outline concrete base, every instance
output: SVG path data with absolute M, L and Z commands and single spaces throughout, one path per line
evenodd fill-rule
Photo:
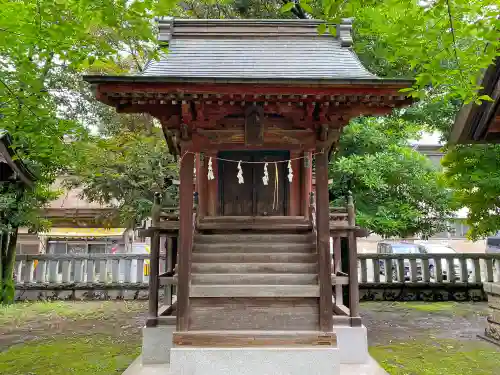
M 340 375 L 338 349 L 334 348 L 324 348 L 313 347 L 309 348 L 172 348 L 171 353 L 171 372 L 177 375 L 303 375 Z
M 370 357 L 367 363 L 362 365 L 346 364 L 340 364 L 339 369 L 340 372 L 335 373 L 333 372 L 327 372 L 323 375 L 335 375 L 340 373 L 340 375 L 388 375 L 388 373 L 380 367 L 376 361 Z M 178 375 L 173 373 L 169 364 L 153 365 L 144 365 L 142 362 L 141 357 L 138 357 L 122 375 Z M 233 375 L 238 375 L 238 373 L 234 373 Z M 308 372 L 304 372 L 304 374 L 308 374 Z
M 176 326 L 159 326 L 155 327 L 143 327 L 142 348 L 142 364 L 147 365 L 169 363 L 170 359 L 171 349 L 173 345 L 173 334 L 175 330 Z
M 348 327 L 336 326 L 334 329 L 337 336 L 337 345 L 338 353 L 336 354 L 341 364 L 364 364 L 369 362 L 370 358 L 368 353 L 367 330 L 365 326 L 357 327 Z M 170 363 L 172 343 L 172 337 L 175 330 L 175 326 L 159 326 L 157 327 L 143 327 L 142 359 L 144 364 L 153 364 Z M 181 348 L 176 350 L 185 350 Z
M 343 326 L 335 326 L 334 330 L 337 336 L 337 345 L 339 352 L 340 364 L 364 364 L 369 362 L 371 357 L 369 356 L 368 349 L 367 330 L 365 326 L 357 327 Z

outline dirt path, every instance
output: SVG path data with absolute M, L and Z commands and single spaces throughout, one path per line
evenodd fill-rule
M 60 302 L 56 304 L 35 304 L 19 306 L 14 310 L 0 316 L 0 351 L 6 350 L 9 346 L 33 340 L 63 336 L 103 334 L 118 338 L 124 338 L 140 344 L 141 337 L 140 330 L 146 319 L 147 304 L 142 302 L 84 302 L 78 303 Z M 368 327 L 369 345 L 386 345 L 399 341 L 405 342 L 416 339 L 433 337 L 446 339 L 477 340 L 476 334 L 483 334 L 487 312 L 487 303 L 466 304 L 448 303 L 384 303 L 373 302 L 363 303 L 361 308 L 364 324 Z
M 487 313 L 487 303 L 465 303 L 461 304 L 455 303 L 380 303 L 374 302 L 372 303 L 363 303 L 361 310 L 363 321 L 368 329 L 369 345 L 387 345 L 399 341 L 405 342 L 421 338 L 435 337 L 441 339 L 470 340 L 478 340 L 477 335 L 484 333 L 485 324 Z

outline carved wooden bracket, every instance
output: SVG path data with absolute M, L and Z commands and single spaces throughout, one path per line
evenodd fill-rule
M 259 106 L 254 105 L 248 107 L 245 111 L 245 145 L 262 145 L 264 141 L 264 125 L 263 127 L 264 119 L 264 113 L 263 108 Z

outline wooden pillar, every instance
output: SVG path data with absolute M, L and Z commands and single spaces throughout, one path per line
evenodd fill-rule
M 218 178 L 219 180 L 218 171 L 218 166 L 217 159 L 214 158 L 217 156 L 217 151 L 209 151 L 205 153 L 206 171 L 208 176 L 208 164 L 211 156 L 212 158 L 212 167 L 214 176 L 214 180 L 207 180 L 207 192 L 206 196 L 207 204 L 207 216 L 218 216 Z
M 208 209 L 207 200 L 208 196 L 207 191 L 207 181 L 208 183 L 207 175 L 208 169 L 207 165 L 208 161 L 204 153 L 198 153 L 197 156 L 197 169 L 196 167 L 197 172 L 196 179 L 197 183 L 198 201 L 199 201 L 198 208 L 198 214 L 201 218 L 207 215 L 207 207 Z
M 301 202 L 302 202 L 301 213 L 302 215 L 307 217 L 309 214 L 309 200 L 310 194 L 312 190 L 312 152 L 304 152 L 304 158 L 301 164 L 302 165 L 301 172 L 301 183 L 302 187 Z
M 160 198 L 158 194 L 155 194 L 151 217 L 152 215 L 152 226 L 150 258 L 149 292 L 148 309 L 148 318 L 146 324 L 149 327 L 157 325 L 158 307 L 159 281 L 159 268 L 160 246 L 160 234 L 158 229 L 161 209 Z
M 330 245 L 329 236 L 330 238 L 329 227 L 329 205 L 328 182 L 328 155 L 325 151 L 316 155 L 316 206 L 317 218 L 316 222 L 317 226 L 317 247 L 319 262 L 320 303 L 320 330 L 327 332 L 333 330 L 333 314 L 332 291 Z
M 189 285 L 190 279 L 191 259 L 193 232 L 193 198 L 194 188 L 193 181 L 194 155 L 191 153 L 183 153 L 180 169 L 180 198 L 179 229 L 180 243 L 178 257 L 178 279 L 177 302 L 177 331 L 185 331 L 188 329 L 189 315 Z
M 357 252 L 357 248 L 355 226 L 355 211 L 352 194 L 349 194 L 347 208 L 348 212 L 349 236 L 348 234 L 349 248 L 349 304 L 351 320 L 351 326 L 361 326 L 361 320 L 359 316 L 359 286 L 358 275 Z
M 293 173 L 293 181 L 289 184 L 290 188 L 289 191 L 289 195 L 288 216 L 300 216 L 302 208 L 301 205 L 301 160 L 296 158 L 300 158 L 300 152 L 296 151 L 290 151 L 290 159 L 296 159 L 291 161 L 291 165 Z M 287 180 L 288 178 L 288 169 L 287 171 Z M 307 196 L 306 199 L 307 202 Z

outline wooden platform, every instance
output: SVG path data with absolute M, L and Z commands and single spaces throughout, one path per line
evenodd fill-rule
M 322 346 L 331 346 L 335 347 L 337 343 L 335 332 L 324 333 L 315 331 L 190 331 L 188 332 L 175 332 L 173 336 L 173 342 L 175 346 L 229 348 L 262 347 L 299 347 Z
M 201 231 L 221 231 L 250 230 L 274 232 L 278 232 L 282 231 L 287 232 L 291 231 L 296 232 L 306 232 L 312 229 L 311 221 L 302 216 L 258 216 L 254 217 L 250 216 L 221 216 L 219 217 L 207 217 L 200 219 L 197 228 Z
M 273 298 L 241 297 L 231 297 L 227 298 L 219 297 L 190 298 L 190 318 L 189 329 L 197 331 L 210 331 L 223 330 L 227 331 L 250 330 L 262 331 L 266 330 L 275 331 L 317 331 L 319 326 L 318 297 L 277 297 Z

